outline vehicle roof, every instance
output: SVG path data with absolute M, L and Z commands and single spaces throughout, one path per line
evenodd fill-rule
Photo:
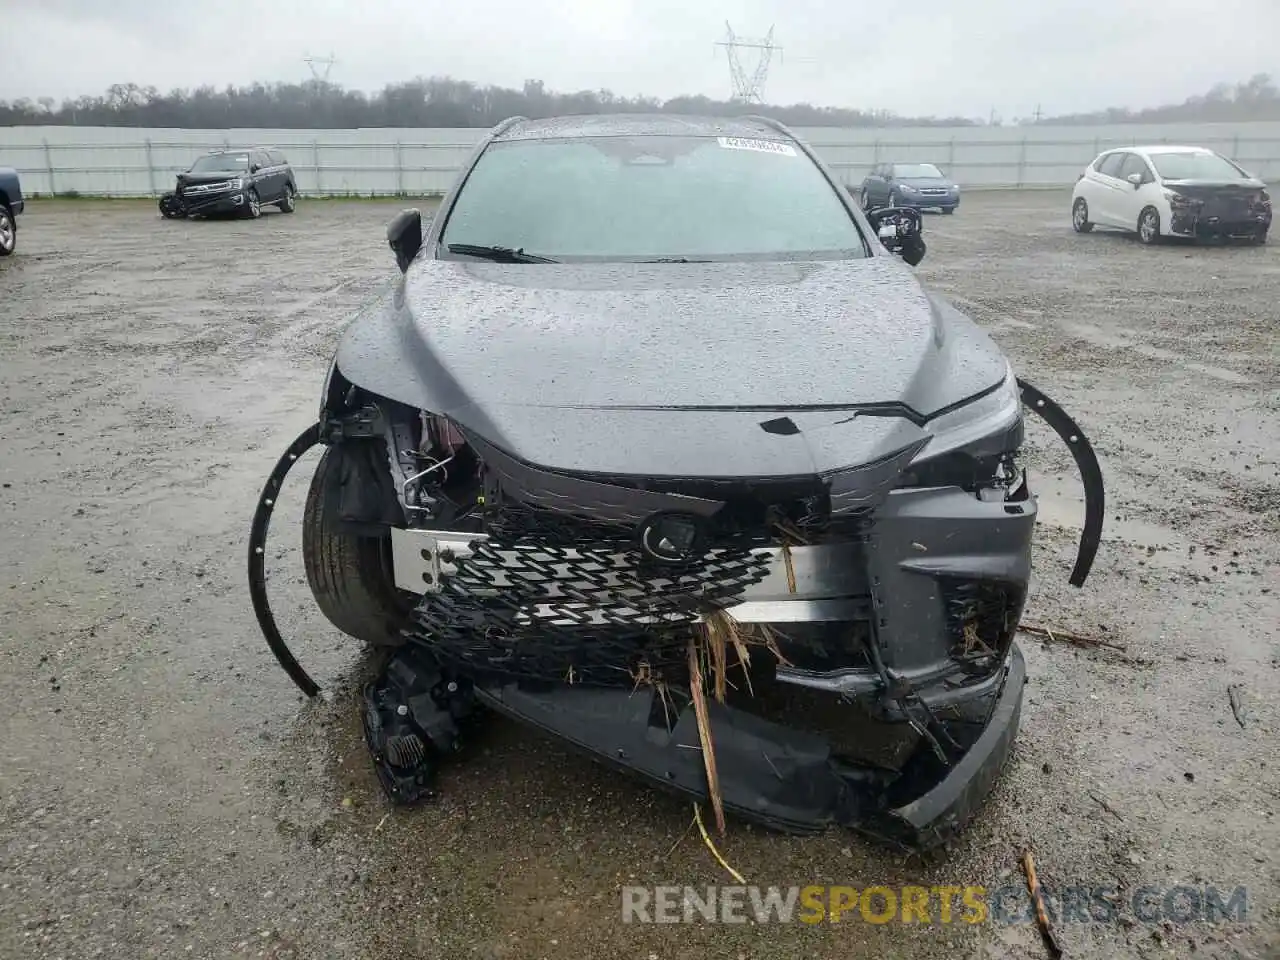
M 668 114 L 599 114 L 595 115 L 567 116 L 533 120 L 520 118 L 501 130 L 494 139 L 500 141 L 621 136 L 739 137 L 789 142 L 793 137 L 764 120 L 748 117 L 738 118 Z
M 1111 148 L 1103 153 L 1128 152 L 1146 156 L 1152 153 L 1190 153 L 1211 154 L 1215 152 L 1208 148 L 1197 146 L 1162 144 L 1155 145 L 1143 145 Z

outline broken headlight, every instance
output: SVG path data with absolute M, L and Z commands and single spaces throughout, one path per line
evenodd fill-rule
M 1182 195 L 1171 189 L 1165 187 L 1164 194 L 1172 209 L 1177 210 L 1187 210 L 1196 208 L 1202 205 L 1201 201 Z
M 1021 417 L 1021 400 L 1016 378 L 1011 365 L 1007 363 L 1005 377 L 997 388 L 969 402 L 945 411 L 929 420 L 924 427 L 932 438 L 911 463 L 913 467 L 961 449 L 991 435 L 1007 432 L 1017 425 Z

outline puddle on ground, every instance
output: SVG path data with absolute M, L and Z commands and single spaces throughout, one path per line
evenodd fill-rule
M 1117 517 L 1117 506 L 1108 502 L 1103 527 L 1103 551 L 1130 552 L 1140 566 L 1152 566 L 1191 573 L 1200 577 L 1218 576 L 1224 562 L 1214 546 L 1188 538 L 1172 528 L 1126 516 Z M 1028 476 L 1038 505 L 1037 526 L 1052 527 L 1078 535 L 1084 524 L 1084 499 L 1078 480 L 1052 477 L 1028 469 Z M 1247 566 L 1229 558 L 1224 563 L 1235 572 L 1244 572 Z
M 1027 474 L 1038 504 L 1037 523 L 1077 531 L 1083 528 L 1085 509 L 1083 493 L 1077 478 L 1061 479 L 1028 469 Z M 1109 504 L 1104 524 L 1104 540 L 1121 541 L 1144 547 L 1151 546 L 1159 548 L 1188 548 L 1192 543 L 1170 528 L 1134 519 L 1117 519 Z

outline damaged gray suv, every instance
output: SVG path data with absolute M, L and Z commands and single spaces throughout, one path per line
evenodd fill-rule
M 285 473 L 313 444 L 325 445 L 304 510 L 304 554 L 314 599 L 333 625 L 383 652 L 365 696 L 364 726 L 378 776 L 391 799 L 410 804 L 431 795 L 438 766 L 465 746 L 488 711 L 506 713 L 650 781 L 778 829 L 805 832 L 840 823 L 909 849 L 929 848 L 948 838 L 981 803 L 1009 753 L 1018 723 L 1025 673 L 1014 637 L 1027 595 L 1036 505 L 1020 461 L 1025 403 L 1065 438 L 1085 476 L 1089 514 L 1072 583 L 1082 584 L 1096 550 L 1102 519 L 1101 480 L 1088 442 L 1063 411 L 1016 375 L 989 335 L 918 281 L 911 267 L 924 253 L 919 212 L 903 208 L 862 212 L 807 145 L 766 118 L 600 117 L 505 121 L 480 144 L 431 221 L 405 210 L 387 231 L 402 274 L 389 294 L 353 318 L 322 389 L 318 422 L 291 445 L 268 480 L 250 535 L 250 586 L 256 612 L 277 658 L 306 693 L 319 689 L 284 645 L 265 600 L 265 535 Z M 871 729 L 896 735 L 891 755 L 868 750 Z

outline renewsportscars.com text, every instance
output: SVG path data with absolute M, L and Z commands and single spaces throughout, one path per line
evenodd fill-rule
M 788 887 L 728 886 L 622 887 L 622 918 L 624 923 L 816 923 L 841 922 L 936 924 L 1034 923 L 1035 909 L 1024 886 L 1014 885 L 991 888 L 976 885 L 878 886 L 809 885 Z M 1115 923 L 1124 915 L 1143 923 L 1244 922 L 1247 911 L 1247 890 L 1243 887 L 1225 888 L 1183 885 L 1139 887 L 1127 896 L 1113 885 L 1078 885 L 1055 889 L 1042 888 L 1049 918 L 1056 923 Z

